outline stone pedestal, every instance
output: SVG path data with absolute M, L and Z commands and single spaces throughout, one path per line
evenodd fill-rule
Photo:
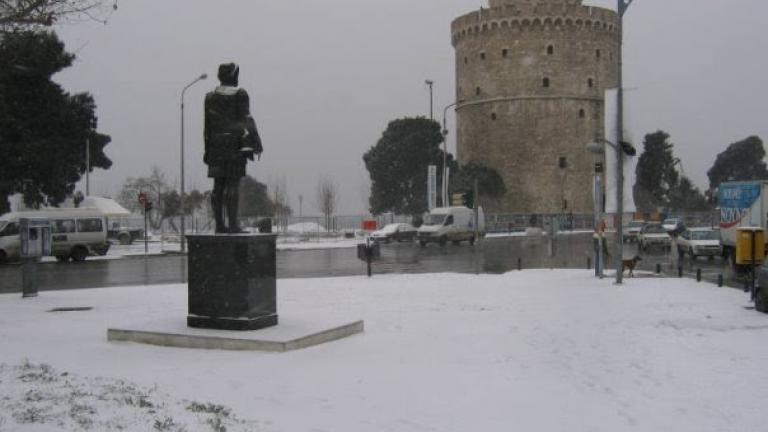
M 186 324 L 190 327 L 230 330 L 254 330 L 277 325 L 278 319 L 276 304 L 276 234 L 249 234 L 227 235 L 188 235 L 188 295 L 189 313 Z

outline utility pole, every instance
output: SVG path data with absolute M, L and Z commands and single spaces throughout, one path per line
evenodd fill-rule
M 180 202 L 181 224 L 181 237 L 180 235 L 181 249 L 182 253 L 186 252 L 186 242 L 185 233 L 186 229 L 185 222 L 185 127 L 184 122 L 185 118 L 184 113 L 184 95 L 187 90 L 196 83 L 207 78 L 207 74 L 201 74 L 199 77 L 184 87 L 181 93 L 181 102 L 180 106 L 181 110 L 181 125 L 180 136 L 181 140 L 180 151 Z
M 302 216 L 302 209 L 303 199 L 303 195 L 300 194 L 298 197 L 299 203 L 299 217 L 301 220 Z
M 88 129 L 86 137 L 86 146 L 85 150 L 86 156 L 86 196 L 90 196 L 90 183 L 89 178 L 90 170 L 90 141 L 91 133 L 97 129 L 97 121 L 96 117 L 93 117 L 88 120 Z
M 90 196 L 90 189 L 89 185 L 90 185 L 89 179 L 90 167 L 90 129 L 88 133 L 89 135 L 86 139 L 86 196 Z
M 446 118 L 448 109 L 464 102 L 464 100 L 458 100 L 458 101 L 448 105 L 444 108 L 443 117 L 443 168 L 441 190 L 442 194 L 442 207 L 448 207 L 448 179 L 449 173 L 447 165 L 447 137 L 448 135 L 447 122 Z
M 433 89 L 434 81 L 430 80 L 426 80 L 425 82 L 428 87 L 429 87 L 430 99 L 430 120 L 434 120 L 433 109 Z
M 617 72 L 617 117 L 616 121 L 617 132 L 616 143 L 619 147 L 616 152 L 617 164 L 617 206 L 616 251 L 615 263 L 616 269 L 616 279 L 615 284 L 620 285 L 623 281 L 623 216 L 624 208 L 623 204 L 624 196 L 624 168 L 623 164 L 624 154 L 622 147 L 624 141 L 623 132 L 624 127 L 623 86 L 623 17 L 633 0 L 617 0 L 618 23 L 617 42 L 618 47 L 617 54 L 618 65 Z

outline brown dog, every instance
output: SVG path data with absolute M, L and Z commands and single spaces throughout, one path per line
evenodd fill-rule
M 626 271 L 628 268 L 629 272 L 627 276 L 634 277 L 634 270 L 638 263 L 638 262 L 643 261 L 641 257 L 636 255 L 636 256 L 631 259 L 624 259 L 622 262 L 623 264 L 622 268 L 622 272 Z

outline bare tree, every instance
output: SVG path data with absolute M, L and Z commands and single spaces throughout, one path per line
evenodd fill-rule
M 338 186 L 334 180 L 329 176 L 322 176 L 318 182 L 316 197 L 318 209 L 321 211 L 325 219 L 325 227 L 327 230 L 331 230 L 331 219 L 337 208 L 338 202 Z
M 286 178 L 283 176 L 270 180 L 271 198 L 273 206 L 273 215 L 277 229 L 283 231 L 287 230 L 288 219 L 292 214 L 292 210 L 290 206 L 290 197 L 288 191 Z
M 153 229 L 159 229 L 164 219 L 164 212 L 162 196 L 172 190 L 166 179 L 165 173 L 156 166 L 153 166 L 151 173 L 148 177 L 127 178 L 123 185 L 119 194 L 117 200 L 122 206 L 134 213 L 141 213 L 143 210 L 139 204 L 138 199 L 138 195 L 143 192 L 147 195 L 147 199 L 153 204 L 153 210 L 150 214 L 150 223 Z
M 117 7 L 117 0 L 0 0 L 0 33 L 20 28 L 28 28 L 44 26 L 50 26 L 56 23 L 91 20 L 105 22 L 108 17 Z

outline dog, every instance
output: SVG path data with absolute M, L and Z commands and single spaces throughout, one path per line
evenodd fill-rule
M 641 257 L 636 255 L 636 256 L 630 259 L 624 259 L 622 262 L 622 273 L 627 270 L 629 270 L 628 276 L 633 277 L 634 277 L 634 270 L 638 263 L 638 262 L 643 261 Z

